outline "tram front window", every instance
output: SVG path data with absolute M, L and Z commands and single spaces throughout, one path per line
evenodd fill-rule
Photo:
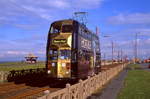
M 55 24 L 51 27 L 50 32 L 51 33 L 60 33 L 61 27 L 60 23 L 59 25 L 55 25 Z
M 73 31 L 73 29 L 72 25 L 63 25 L 62 28 L 62 32 L 64 33 L 68 32 L 66 33 L 71 32 Z
M 58 51 L 56 50 L 51 50 L 49 51 L 50 57 L 50 59 L 53 60 L 57 60 L 58 58 Z
M 59 58 L 62 59 L 70 59 L 71 57 L 71 50 L 60 50 L 60 53 Z

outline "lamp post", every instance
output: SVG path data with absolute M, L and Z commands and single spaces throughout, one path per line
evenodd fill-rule
M 117 55 L 118 53 L 117 59 L 118 57 L 118 64 L 120 61 L 120 50 L 119 49 Z
M 123 62 L 123 52 L 121 48 L 121 62 Z
M 104 52 L 104 65 L 106 65 L 106 54 Z
M 111 49 L 112 59 L 112 63 L 113 65 L 114 55 L 114 43 L 115 42 L 111 41 Z M 107 35 L 102 37 L 107 37 L 105 38 L 110 37 L 112 37 Z
M 135 34 L 135 38 L 134 51 L 134 62 L 135 64 L 138 60 L 138 35 L 142 33 L 137 33 Z
M 113 65 L 114 57 L 114 42 L 113 41 L 111 42 L 112 46 L 112 63 Z
M 136 44 L 138 44 L 137 40 L 137 36 L 138 34 L 136 32 L 135 37 L 135 42 L 134 55 L 134 63 L 138 62 L 137 61 L 137 57 L 138 53 L 137 47 L 138 45 Z

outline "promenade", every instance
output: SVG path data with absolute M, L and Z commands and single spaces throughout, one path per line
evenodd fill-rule
M 104 89 L 101 91 L 101 89 L 98 93 L 94 94 L 87 99 L 116 99 L 117 95 L 122 87 L 123 87 L 123 83 L 125 78 L 127 74 L 127 69 L 124 69 L 119 75 L 112 80 L 111 79 L 110 83 L 108 83 Z

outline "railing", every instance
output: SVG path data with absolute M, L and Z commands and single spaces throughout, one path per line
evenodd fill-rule
M 7 76 L 8 78 L 9 72 L 7 71 L 0 71 L 0 82 L 8 81 L 7 80 Z
M 105 71 L 100 72 L 98 75 L 94 75 L 93 77 L 88 77 L 88 79 L 84 80 L 85 81 L 79 80 L 79 83 L 76 84 L 71 86 L 70 84 L 66 84 L 66 88 L 59 90 L 55 92 L 50 93 L 38 98 L 39 99 L 85 99 L 89 96 L 95 91 L 98 89 L 103 88 L 101 87 L 110 81 L 108 80 L 110 80 L 114 77 L 121 71 L 125 68 L 127 64 L 121 64 L 113 68 L 111 68 Z

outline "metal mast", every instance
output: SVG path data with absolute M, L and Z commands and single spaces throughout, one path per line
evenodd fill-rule
M 112 63 L 113 65 L 114 57 L 114 42 L 112 40 L 111 44 L 112 42 Z
M 138 51 L 137 45 L 138 47 L 137 43 L 138 45 L 137 36 L 137 32 L 135 35 L 135 50 L 134 48 L 135 60 L 134 58 L 135 62 L 137 61 Z

